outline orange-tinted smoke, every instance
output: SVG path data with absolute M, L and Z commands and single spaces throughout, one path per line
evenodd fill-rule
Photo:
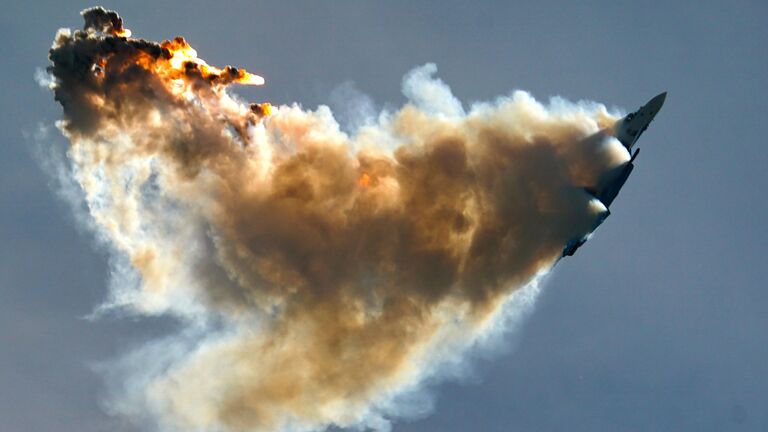
M 402 415 L 392 400 L 415 389 L 440 366 L 465 350 L 486 333 L 512 294 L 554 265 L 568 240 L 588 233 L 603 210 L 584 189 L 627 156 L 620 145 L 600 131 L 616 120 L 599 105 L 588 107 L 558 102 L 546 108 L 523 91 L 465 112 L 443 83 L 431 77 L 434 66 L 419 67 L 407 76 L 403 89 L 413 102 L 350 135 L 343 133 L 326 106 L 310 112 L 295 105 L 244 104 L 225 91 L 228 84 L 261 81 L 241 69 L 207 66 L 182 37 L 160 43 L 130 38 L 116 13 L 95 8 L 84 12 L 85 31 L 60 31 L 50 52 L 54 95 L 63 108 L 62 132 L 69 138 L 73 178 L 80 184 L 94 223 L 113 248 L 118 260 L 138 277 L 116 285 L 111 302 L 139 314 L 171 313 L 199 326 L 215 323 L 211 330 L 163 364 L 157 355 L 147 355 L 137 369 L 144 378 L 130 401 L 153 413 L 168 430 L 250 431 L 319 430 L 332 425 L 386 428 L 387 419 Z

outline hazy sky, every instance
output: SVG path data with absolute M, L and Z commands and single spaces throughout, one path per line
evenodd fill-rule
M 295 2 L 229 1 L 225 7 L 209 2 L 101 2 L 105 7 L 118 10 L 135 35 L 157 40 L 182 35 L 213 65 L 234 64 L 265 76 L 267 87 L 237 91 L 252 101 L 299 102 L 309 109 L 328 102 L 337 86 L 351 81 L 380 107 L 401 105 L 400 80 L 405 72 L 428 61 L 438 64 L 438 74 L 464 103 L 490 99 L 521 88 L 544 100 L 557 95 L 573 100 L 589 99 L 632 111 L 662 90 L 669 90 L 666 105 L 639 143 L 643 149 L 632 177 L 612 207 L 612 216 L 574 257 L 562 261 L 548 280 L 533 314 L 499 353 L 478 359 L 463 381 L 435 386 L 435 411 L 425 419 L 395 424 L 395 431 L 702 430 L 768 430 L 768 274 L 763 247 L 768 243 L 764 123 L 768 107 L 767 5 L 763 2 L 696 2 L 682 7 L 650 2 L 540 2 L 535 6 L 502 2 Z M 105 318 L 93 323 L 83 319 L 107 294 L 108 255 L 79 224 L 36 158 L 34 134 L 40 124 L 52 125 L 61 109 L 33 79 L 35 69 L 47 65 L 47 50 L 58 27 L 81 27 L 79 11 L 93 3 L 54 1 L 4 3 L 0 21 L 3 93 L 0 102 L 0 424 L 2 431 L 137 431 L 126 423 L 103 412 L 104 382 L 93 366 L 172 328 L 169 321 Z M 64 145 L 54 130 L 46 143 Z

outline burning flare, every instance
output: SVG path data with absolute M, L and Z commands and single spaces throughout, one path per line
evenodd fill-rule
M 227 84 L 263 84 L 263 78 L 233 67 L 215 68 L 204 62 L 182 37 L 160 43 L 132 38 L 117 13 L 96 8 L 84 11 L 84 31 L 59 30 L 50 53 L 51 88 L 64 111 L 58 127 L 70 141 L 71 174 L 80 186 L 95 229 L 113 247 L 115 275 L 107 309 L 117 307 L 139 314 L 174 314 L 191 328 L 174 338 L 149 345 L 121 361 L 127 380 L 112 407 L 136 420 L 140 412 L 168 430 L 231 431 L 320 430 L 332 425 L 388 429 L 389 419 L 405 416 L 422 383 L 498 328 L 519 290 L 550 270 L 568 240 L 588 233 L 604 210 L 582 189 L 628 158 L 623 146 L 603 132 L 617 120 L 599 104 L 572 104 L 556 98 L 546 107 L 523 91 L 465 110 L 443 82 L 434 78 L 434 64 L 417 68 L 404 78 L 403 89 L 410 102 L 397 112 L 380 115 L 350 135 L 343 133 L 327 106 L 309 112 L 296 105 L 244 104 L 226 91 Z

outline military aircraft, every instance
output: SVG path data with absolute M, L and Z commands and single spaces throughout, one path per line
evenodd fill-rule
M 625 147 L 631 154 L 630 160 L 620 165 L 603 175 L 595 186 L 590 188 L 584 188 L 587 192 L 599 200 L 608 208 L 616 197 L 634 168 L 634 161 L 639 153 L 639 148 L 632 152 L 632 148 L 664 104 L 667 92 L 663 92 L 652 99 L 636 111 L 627 115 L 616 123 L 613 134 Z M 589 235 L 572 239 L 568 242 L 563 250 L 562 256 L 572 256 L 580 246 L 589 239 Z M 597 218 L 593 231 L 610 215 L 611 211 L 607 210 Z

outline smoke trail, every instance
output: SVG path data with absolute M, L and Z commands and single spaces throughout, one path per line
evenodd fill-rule
M 402 89 L 411 102 L 395 113 L 381 113 L 377 121 L 361 126 L 352 136 L 342 132 L 327 106 L 310 112 L 295 105 L 244 104 L 225 90 L 230 83 L 261 84 L 264 80 L 241 69 L 211 67 L 181 38 L 158 43 L 132 38 L 116 13 L 97 8 L 84 11 L 84 31 L 59 30 L 50 53 L 52 89 L 65 114 L 57 126 L 70 141 L 71 174 L 81 187 L 94 223 L 134 274 L 113 287 L 111 305 L 142 314 L 173 314 L 190 325 L 188 334 L 149 346 L 122 362 L 134 375 L 128 395 L 114 407 L 129 415 L 143 409 L 155 414 L 162 429 L 227 431 L 314 430 L 333 425 L 386 429 L 390 418 L 409 414 L 397 402 L 418 393 L 422 383 L 443 365 L 461 360 L 461 354 L 496 328 L 521 286 L 534 293 L 536 279 L 554 265 L 568 240 L 588 234 L 606 209 L 582 189 L 628 158 L 622 146 L 605 132 L 618 120 L 598 104 L 573 104 L 557 99 L 545 107 L 523 91 L 465 110 L 443 82 L 434 78 L 435 65 L 420 66 L 405 77 Z

